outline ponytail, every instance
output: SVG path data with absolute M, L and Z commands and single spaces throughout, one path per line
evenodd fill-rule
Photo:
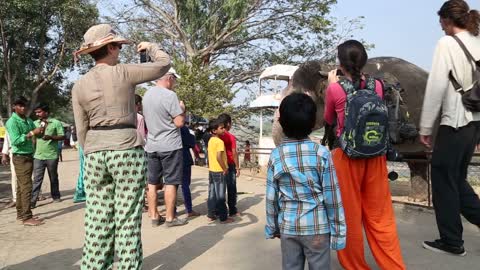
M 445 19 L 449 19 L 455 26 L 460 28 L 465 29 L 470 33 L 475 36 L 479 36 L 480 18 L 480 13 L 476 10 L 470 10 L 468 3 L 463 0 L 450 0 L 445 2 L 437 13 L 441 18 Z
M 359 88 L 360 84 L 362 75 L 362 70 L 368 60 L 368 56 L 365 48 L 359 41 L 353 40 L 348 40 L 338 46 L 338 58 L 342 67 L 352 76 L 352 81 L 355 86 Z
M 467 26 L 466 24 L 467 29 L 472 35 L 477 36 L 479 35 L 480 27 L 480 15 L 478 11 L 476 10 L 470 10 L 469 13 L 468 17 Z

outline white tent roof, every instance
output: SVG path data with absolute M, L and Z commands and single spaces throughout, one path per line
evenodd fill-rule
M 294 73 L 298 68 L 298 66 L 284 65 L 273 65 L 275 66 L 268 67 L 264 70 L 260 76 L 259 80 L 268 79 L 287 80 L 291 79 Z
M 263 95 L 258 97 L 253 101 L 250 103 L 249 107 L 252 108 L 275 108 L 279 107 L 281 99 L 281 95 L 277 94 L 275 95 Z

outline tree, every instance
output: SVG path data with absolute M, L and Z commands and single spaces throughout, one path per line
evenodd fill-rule
M 334 32 L 342 26 L 337 25 L 328 16 L 331 6 L 337 2 L 333 0 L 126 0 L 124 7 L 112 9 L 113 16 L 107 19 L 114 23 L 134 41 L 149 40 L 160 43 L 164 49 L 177 59 L 177 63 L 184 62 L 192 66 L 191 71 L 200 71 L 204 69 L 210 80 L 217 80 L 235 93 L 239 89 L 249 90 L 248 84 L 255 83 L 255 79 L 266 66 L 277 64 L 296 64 L 312 58 L 319 58 L 331 56 L 337 44 L 357 28 L 362 26 L 355 20 L 347 21 L 344 31 Z M 216 95 L 213 88 L 199 84 L 208 80 L 191 81 L 189 87 L 206 91 L 211 95 Z M 209 73 L 210 67 L 215 67 L 215 73 Z M 199 108 L 187 103 L 194 110 Z M 209 107 L 203 110 L 211 111 Z
M 98 12 L 95 5 L 88 0 L 10 0 L 0 6 L 0 54 L 2 59 L 1 72 L 3 78 L 0 88 L 5 99 L 2 103 L 10 115 L 12 96 L 16 94 L 24 94 L 31 99 L 31 107 L 35 104 L 41 90 L 49 86 L 57 89 L 50 94 L 58 95 L 62 90 L 62 85 L 66 72 L 72 67 L 74 50 L 78 49 L 83 39 L 83 34 L 89 27 L 95 23 L 98 17 Z
M 180 61 L 176 62 L 176 70 L 181 76 L 178 85 L 175 90 L 180 100 L 184 101 L 187 106 L 187 110 L 194 115 L 202 116 L 206 118 L 211 118 L 219 115 L 220 113 L 225 112 L 232 113 L 233 109 L 233 106 L 229 104 L 232 100 L 235 94 L 222 80 L 211 79 L 219 72 L 219 67 L 203 67 L 201 62 L 197 60 L 188 64 Z

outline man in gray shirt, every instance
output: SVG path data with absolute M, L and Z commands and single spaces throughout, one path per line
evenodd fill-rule
M 143 110 L 146 124 L 148 128 L 147 141 L 145 148 L 148 160 L 148 193 L 147 193 L 149 212 L 153 226 L 158 226 L 164 221 L 167 227 L 178 226 L 187 224 L 187 220 L 183 219 L 179 219 L 175 217 L 175 208 L 178 185 L 182 184 L 183 148 L 180 129 L 184 124 L 184 107 L 173 90 L 178 76 L 174 70 L 170 69 L 167 73 L 156 82 L 156 87 L 148 90 L 144 96 L 143 101 Z M 164 194 L 166 207 L 166 217 L 165 221 L 159 214 L 157 208 L 157 191 L 156 187 L 161 183 L 163 177 L 165 188 Z

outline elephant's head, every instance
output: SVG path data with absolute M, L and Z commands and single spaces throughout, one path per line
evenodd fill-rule
M 363 71 L 370 75 L 381 79 L 390 84 L 399 84 L 404 89 L 403 100 L 407 107 L 412 123 L 418 126 L 428 75 L 426 71 L 419 67 L 402 59 L 391 57 L 379 57 L 369 59 Z M 317 123 L 316 128 L 320 128 L 324 126 L 323 120 L 324 104 L 324 92 L 327 86 L 327 78 L 325 74 L 335 67 L 319 61 L 309 61 L 301 65 L 294 74 L 291 82 L 284 95 L 288 95 L 297 92 L 305 93 L 311 96 L 317 105 Z M 284 137 L 281 126 L 278 121 L 278 109 L 275 114 L 273 126 L 273 138 L 276 145 L 280 144 Z M 423 147 L 418 142 L 399 145 L 400 151 L 423 151 Z

